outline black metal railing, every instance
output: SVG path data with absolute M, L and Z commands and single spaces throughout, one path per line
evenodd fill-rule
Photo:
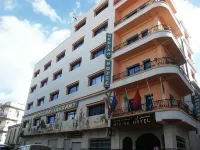
M 143 4 L 134 10 L 129 13 L 125 16 L 123 17 L 119 20 L 114 23 L 114 25 L 115 27 L 129 18 L 135 14 L 139 12 L 151 4 L 155 2 L 160 2 L 158 1 L 167 2 L 166 0 L 149 0 L 149 1 Z M 121 1 L 122 0 L 115 0 L 114 2 L 114 6 L 115 5 Z
M 169 57 L 164 57 L 160 58 L 156 58 L 152 61 L 148 62 L 150 63 L 149 67 L 150 66 L 149 68 L 145 68 L 144 64 L 140 65 L 139 66 L 138 72 L 130 75 L 128 72 L 128 70 L 125 71 L 121 73 L 117 74 L 113 76 L 113 82 L 118 80 L 126 78 L 126 77 L 136 75 L 141 73 L 149 69 L 154 68 L 160 66 L 172 65 L 176 65 L 180 68 L 178 65 L 179 63 L 176 59 Z M 181 68 L 180 70 L 182 70 L 184 72 Z
M 193 110 L 190 109 L 189 106 L 180 100 L 171 100 L 168 99 L 164 100 L 154 100 L 152 109 L 148 110 L 147 110 L 145 105 L 147 104 L 142 104 L 142 110 L 140 110 L 140 111 L 144 112 L 160 110 L 162 109 L 175 108 L 182 110 L 195 119 L 195 116 Z M 125 112 L 121 109 L 117 109 L 112 113 L 111 118 L 114 117 L 118 117 L 128 115 L 138 114 L 140 112 L 138 111 Z
M 153 28 L 146 29 L 145 35 L 144 32 L 139 34 L 137 34 L 129 38 L 129 39 L 133 38 L 137 36 L 137 38 L 134 38 L 136 39 L 131 41 L 127 39 L 125 42 L 121 43 L 113 48 L 113 53 L 114 53 L 119 50 L 127 46 L 136 42 L 141 39 L 145 38 L 147 36 L 160 31 L 171 31 L 171 28 L 169 26 L 162 24 L 161 25 L 157 25 L 152 27 Z

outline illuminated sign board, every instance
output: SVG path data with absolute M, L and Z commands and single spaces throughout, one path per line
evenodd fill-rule
M 112 34 L 108 33 L 106 35 L 106 48 L 105 55 L 107 59 L 110 59 L 112 56 Z
M 151 114 L 146 114 L 142 115 L 132 116 L 120 118 L 112 119 L 111 122 L 111 127 L 119 127 L 133 125 L 146 124 L 154 122 L 156 122 L 155 115 L 155 113 L 149 113 Z
M 193 102 L 195 116 L 198 121 L 200 121 L 200 95 L 194 95 L 196 96 L 192 96 L 192 104 Z
M 110 60 L 105 60 L 105 64 L 104 77 L 104 87 L 107 88 L 105 89 L 110 88 L 111 77 L 111 73 L 112 69 L 111 70 L 112 65 L 112 61 Z
M 67 104 L 54 108 L 44 111 L 36 113 L 35 112 L 35 117 L 45 116 L 46 115 L 53 114 L 63 111 L 75 108 L 79 107 L 78 106 L 78 102 L 75 102 Z

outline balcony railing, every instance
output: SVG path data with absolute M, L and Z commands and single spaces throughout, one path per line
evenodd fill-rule
M 154 68 L 161 66 L 165 66 L 174 65 L 178 67 L 180 71 L 189 83 L 190 81 L 184 70 L 177 64 L 179 64 L 177 60 L 173 58 L 167 57 L 163 57 L 161 58 L 156 58 L 152 61 L 150 61 L 150 65 L 149 65 L 150 67 L 149 68 L 145 68 L 144 63 L 143 65 L 139 65 L 139 68 L 136 68 L 139 70 L 135 73 L 130 75 L 128 72 L 128 70 L 125 71 L 121 73 L 117 74 L 113 76 L 113 82 L 117 81 L 118 80 L 124 79 L 130 76 L 139 75 L 137 74 L 143 73 L 143 72 L 148 70 Z
M 189 106 L 180 100 L 171 100 L 167 99 L 165 100 L 156 100 L 153 102 L 153 106 L 151 110 L 150 108 L 149 111 L 153 111 L 165 109 L 172 108 L 176 108 L 182 110 L 192 117 L 195 118 L 195 116 L 193 112 L 194 111 L 190 109 Z M 142 104 L 142 110 L 138 111 L 125 112 L 124 113 L 122 109 L 117 109 L 112 113 L 112 117 L 117 117 L 131 115 L 137 114 L 141 112 L 148 112 L 147 107 L 146 109 L 146 104 Z
M 142 10 L 148 6 L 155 2 L 162 1 L 162 2 L 166 2 L 166 0 L 149 0 L 149 1 L 143 4 L 128 14 L 119 20 L 114 23 L 114 25 L 115 27 L 121 23 L 125 21 L 129 18 Z M 115 5 L 121 1 L 122 0 L 115 0 L 114 2 L 114 6 Z
M 123 0 L 114 0 L 114 5 L 115 5 L 121 1 Z
M 113 53 L 114 53 L 129 45 L 130 45 L 146 37 L 147 36 L 157 32 L 164 31 L 170 31 L 172 32 L 170 27 L 166 25 L 162 24 L 163 25 L 157 25 L 149 29 L 146 29 L 145 32 L 143 32 L 139 34 L 137 34 L 131 37 L 124 42 L 118 45 L 113 48 Z M 179 40 L 176 40 L 179 48 L 182 54 L 184 55 L 183 48 L 178 41 Z M 134 39 L 132 40 L 130 42 L 130 39 Z

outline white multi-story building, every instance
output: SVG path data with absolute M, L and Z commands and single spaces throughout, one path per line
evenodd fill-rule
M 1 104 L 0 107 L 0 144 L 4 144 L 7 134 L 8 130 L 8 127 L 11 126 L 21 123 L 22 119 L 23 114 L 24 116 L 24 111 L 25 107 L 24 105 L 11 102 L 6 102 L 5 104 Z M 13 134 L 15 134 L 14 132 Z
M 25 114 L 23 120 L 23 144 L 43 144 L 51 146 L 53 150 L 66 150 L 70 149 L 75 150 L 97 150 L 101 149 L 106 150 L 147 150 L 155 148 L 169 150 L 176 150 L 180 149 L 189 150 L 199 150 L 198 139 L 199 141 L 199 122 L 193 111 L 193 105 L 191 101 L 191 95 L 199 94 L 198 87 L 195 83 L 193 85 L 191 80 L 195 80 L 196 69 L 192 62 L 192 51 L 188 41 L 188 34 L 183 24 L 175 18 L 176 9 L 172 0 L 103 0 L 80 18 L 74 26 L 68 39 L 67 39 L 35 65 L 30 91 L 27 101 Z M 110 107 L 109 103 L 113 98 L 113 93 L 115 93 L 118 104 L 113 113 L 108 115 Z M 129 108 L 125 109 L 124 98 L 129 104 Z M 106 38 L 106 32 L 110 34 Z M 112 54 L 108 53 L 112 48 Z M 105 64 L 106 56 L 108 60 Z M 110 87 L 109 86 L 109 80 L 111 80 Z M 104 86 L 108 86 L 106 90 Z M 198 106 L 195 107 L 199 110 Z

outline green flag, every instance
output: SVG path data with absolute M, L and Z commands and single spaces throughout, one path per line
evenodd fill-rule
M 128 101 L 127 91 L 125 89 L 124 97 L 124 101 Z

